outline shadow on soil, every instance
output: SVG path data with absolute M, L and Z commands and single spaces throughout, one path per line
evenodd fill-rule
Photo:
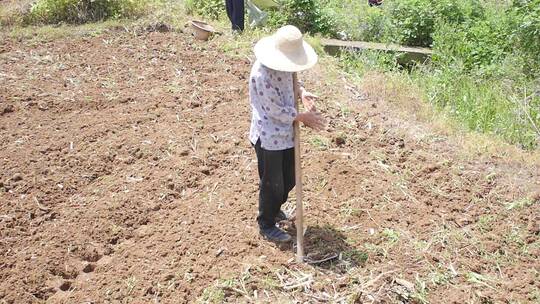
M 308 226 L 304 236 L 304 242 L 306 258 L 306 262 L 314 266 L 329 270 L 335 271 L 340 273 L 351 267 L 361 266 L 365 264 L 368 258 L 368 254 L 353 247 L 348 243 L 345 235 L 340 231 L 330 225 L 318 226 Z M 296 251 L 296 246 L 293 247 L 281 247 L 282 250 L 291 250 Z M 296 230 L 293 228 L 288 231 L 293 237 L 296 236 Z

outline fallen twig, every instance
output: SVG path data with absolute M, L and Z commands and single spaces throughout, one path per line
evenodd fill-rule
M 49 212 L 50 210 L 50 209 L 43 206 L 39 203 L 38 199 L 34 196 L 33 198 L 39 209 L 45 212 Z
M 305 257 L 305 262 L 307 262 L 309 264 L 318 264 L 322 263 L 338 258 L 339 255 L 337 253 L 333 253 L 327 255 L 321 259 L 317 260 L 312 260 L 311 258 L 307 257 Z

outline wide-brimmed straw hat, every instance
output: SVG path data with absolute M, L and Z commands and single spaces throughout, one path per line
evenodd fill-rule
M 279 29 L 275 34 L 261 39 L 254 47 L 254 52 L 257 59 L 265 66 L 275 70 L 287 72 L 296 72 L 308 69 L 314 66 L 317 62 L 318 57 L 315 51 L 308 43 L 303 40 L 303 36 L 299 29 L 292 25 L 288 25 Z

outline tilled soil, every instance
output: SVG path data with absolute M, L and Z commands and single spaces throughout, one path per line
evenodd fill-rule
M 247 138 L 250 116 L 247 88 L 250 58 L 232 57 L 219 51 L 215 43 L 197 42 L 185 34 L 109 32 L 95 37 L 73 37 L 44 42 L 6 38 L 0 48 L 0 298 L 6 303 L 48 302 L 53 303 L 144 303 L 152 301 L 167 303 L 209 302 L 294 302 L 355 301 L 368 303 L 423 302 L 439 303 L 492 302 L 526 303 L 540 300 L 540 240 L 539 167 L 495 158 L 463 157 L 451 139 L 434 134 L 426 126 L 399 118 L 373 85 L 357 88 L 339 77 L 329 81 L 324 66 L 300 76 L 321 96 L 320 107 L 330 122 L 328 131 L 318 134 L 302 130 L 307 252 L 314 260 L 336 254 L 336 258 L 313 266 L 295 264 L 292 246 L 279 246 L 260 239 L 255 221 L 257 206 L 257 180 L 255 156 Z

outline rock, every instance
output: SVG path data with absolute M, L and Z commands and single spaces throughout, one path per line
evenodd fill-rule
M 201 106 L 201 102 L 197 100 L 192 100 L 189 105 L 191 109 L 192 108 L 196 108 Z
M 432 173 L 440 169 L 440 166 L 436 164 L 428 164 L 427 167 L 426 165 L 422 171 L 425 173 Z
M 200 172 L 206 175 L 210 175 L 210 168 L 206 166 L 202 166 L 201 168 L 200 166 Z
M 42 101 L 38 102 L 38 109 L 44 111 L 49 109 L 49 108 L 46 102 Z
M 0 115 L 1 115 L 14 112 L 14 107 L 11 105 L 3 105 L 1 106 L 0 107 Z
M 174 279 L 175 276 L 173 274 L 169 274 L 164 277 L 164 281 L 169 281 L 173 279 Z
M 415 285 L 412 283 L 408 281 L 401 279 L 397 278 L 399 279 L 395 279 L 395 282 L 400 285 L 406 288 L 409 292 L 413 292 L 415 289 Z
M 23 178 L 21 174 L 19 173 L 15 173 L 12 178 L 12 181 L 17 182 L 22 180 Z
M 402 149 L 405 147 L 405 143 L 403 139 L 398 139 L 397 144 L 398 147 Z
M 147 288 L 145 292 L 145 295 L 154 295 L 155 293 L 155 292 L 152 286 L 151 286 Z
M 94 264 L 93 264 L 87 263 L 89 264 L 86 264 L 84 268 L 81 270 L 85 273 L 89 273 L 94 271 L 96 267 Z
M 336 145 L 341 146 L 345 144 L 346 143 L 345 138 L 341 136 L 338 136 L 333 139 L 333 140 Z
M 71 281 L 64 281 L 59 287 L 60 290 L 63 291 L 68 291 L 71 287 Z

